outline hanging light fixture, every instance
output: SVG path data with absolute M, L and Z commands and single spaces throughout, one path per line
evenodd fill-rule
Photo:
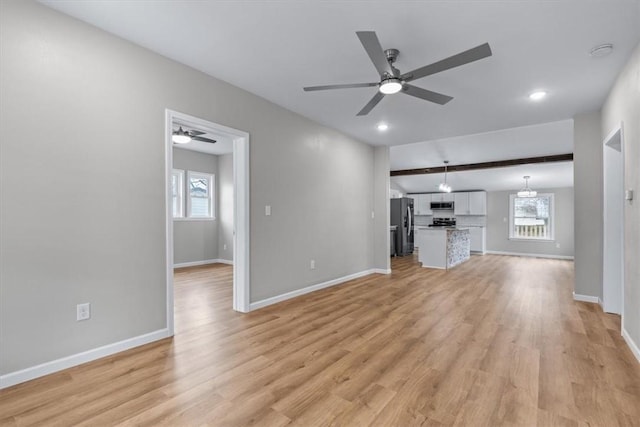
M 532 198 L 537 196 L 537 192 L 529 188 L 528 181 L 530 178 L 530 176 L 524 176 L 525 183 L 525 187 L 522 190 L 518 191 L 517 196 L 523 198 Z
M 449 193 L 452 191 L 451 187 L 447 182 L 447 167 L 449 162 L 450 161 L 446 160 L 444 161 L 445 167 L 444 178 L 444 182 L 440 183 L 439 187 L 439 191 Z

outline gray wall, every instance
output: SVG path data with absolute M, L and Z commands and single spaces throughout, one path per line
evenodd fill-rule
M 174 220 L 174 264 L 194 262 L 214 259 L 218 259 L 218 235 L 220 206 L 218 195 L 218 156 L 183 149 L 173 148 L 173 168 L 185 170 L 185 181 L 187 177 L 187 171 L 193 171 L 214 174 L 216 187 L 215 220 L 196 220 L 182 219 Z
M 577 294 L 602 298 L 603 222 L 603 162 L 600 112 L 591 112 L 578 115 L 574 117 L 574 176 L 575 210 L 575 293 Z
M 251 302 L 374 267 L 374 225 L 370 218 L 374 191 L 374 148 L 290 112 L 256 96 L 31 1 L 0 1 L 0 89 L 3 97 L 0 107 L 1 150 L 0 163 L 0 264 L 0 375 L 158 330 L 166 329 L 165 182 L 165 107 L 250 133 L 251 190 Z M 76 303 L 92 302 L 92 320 L 75 322 Z M 38 197 L 25 189 L 25 180 L 17 177 L 35 178 Z M 272 205 L 273 216 L 264 216 L 264 205 Z M 316 260 L 317 269 L 308 269 L 311 258 Z
M 233 154 L 218 156 L 218 175 L 217 179 L 218 197 L 218 258 L 227 261 L 233 261 L 233 234 L 234 198 L 233 175 Z
M 533 254 L 565 257 L 574 255 L 574 193 L 573 188 L 537 189 L 538 193 L 554 193 L 555 224 L 554 229 L 555 240 L 551 242 L 545 242 L 509 240 L 509 194 L 515 194 L 518 190 L 487 192 L 487 212 L 486 243 L 488 251 L 508 252 L 522 254 Z
M 625 251 L 624 262 L 625 283 L 624 288 L 624 308 L 623 327 L 634 342 L 636 346 L 640 346 L 640 282 L 640 247 L 638 243 L 640 239 L 640 202 L 640 138 L 640 45 L 638 45 L 613 87 L 602 109 L 602 140 L 613 130 L 623 123 L 624 153 L 625 160 L 624 169 L 624 185 L 626 189 L 635 189 L 635 201 L 625 203 L 624 220 Z

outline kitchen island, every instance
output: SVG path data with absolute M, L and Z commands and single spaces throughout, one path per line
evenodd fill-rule
M 449 269 L 469 259 L 470 257 L 470 233 L 468 228 L 448 227 L 431 227 L 428 229 L 420 231 L 419 254 L 418 258 L 423 267 L 437 268 L 442 269 Z

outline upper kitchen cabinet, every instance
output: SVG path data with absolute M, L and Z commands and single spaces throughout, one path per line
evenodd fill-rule
M 486 215 L 486 192 L 482 191 L 477 191 L 475 192 L 467 192 L 453 193 L 454 197 L 454 215 Z
M 414 199 L 414 215 L 432 215 L 432 211 L 430 207 L 431 198 L 431 194 L 412 194 L 408 196 Z
M 453 202 L 454 200 L 454 193 L 434 193 L 432 194 L 431 195 L 431 201 L 434 202 Z
M 454 215 L 470 215 L 469 202 L 469 193 L 462 192 L 460 193 L 454 193 Z

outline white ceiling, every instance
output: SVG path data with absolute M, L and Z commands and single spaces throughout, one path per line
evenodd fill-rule
M 396 146 L 427 141 L 427 143 L 392 148 L 392 169 L 434 166 L 446 158 L 457 164 L 571 152 L 572 134 L 566 121 L 578 113 L 600 109 L 616 77 L 640 38 L 640 0 L 389 1 L 218 1 L 108 0 L 100 1 L 42 0 L 42 3 L 93 24 L 105 30 L 258 95 L 284 107 L 371 144 Z M 355 116 L 375 93 L 375 88 L 303 92 L 303 86 L 378 81 L 377 73 L 354 32 L 361 30 L 375 30 L 383 47 L 401 50 L 396 65 L 403 73 L 486 42 L 490 43 L 494 56 L 412 82 L 417 86 L 454 96 L 453 101 L 441 106 L 400 94 L 386 97 L 367 117 Z M 532 187 L 572 185 L 571 163 L 547 165 L 519 167 L 452 174 L 453 188 L 517 189 L 524 174 L 532 175 Z M 399 178 L 409 191 L 426 191 L 434 176 Z M 600 58 L 589 57 L 589 49 L 603 43 L 614 43 L 613 54 Z M 528 93 L 540 89 L 548 91 L 548 97 L 539 103 L 528 100 Z M 390 124 L 387 132 L 376 131 L 376 125 L 382 121 Z

